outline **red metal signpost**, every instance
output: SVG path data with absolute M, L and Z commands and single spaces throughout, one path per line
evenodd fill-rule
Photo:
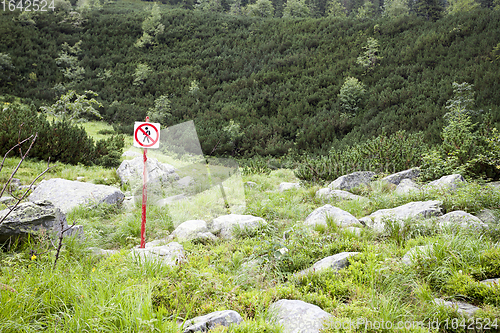
M 144 171 L 143 169 L 143 181 L 142 200 L 142 204 L 141 227 L 141 241 L 140 248 L 144 248 L 145 246 L 145 236 L 146 218 L 146 214 L 147 192 L 147 148 L 144 148 L 143 151 Z M 149 123 L 149 118 L 147 115 L 145 121 Z
M 134 133 L 134 146 L 136 147 L 143 148 L 143 159 L 144 163 L 143 178 L 142 201 L 141 231 L 141 241 L 140 248 L 145 248 L 145 238 L 146 216 L 147 192 L 147 148 L 159 148 L 160 128 L 160 124 L 156 123 L 149 123 L 149 117 L 146 117 L 145 123 L 140 123 L 136 122 Z M 138 137 L 142 135 L 143 137 L 142 142 Z

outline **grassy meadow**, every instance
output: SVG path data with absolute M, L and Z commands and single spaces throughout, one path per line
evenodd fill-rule
M 151 263 L 139 264 L 128 252 L 140 243 L 140 205 L 130 208 L 102 205 L 94 209 L 77 208 L 67 215 L 68 222 L 84 225 L 85 239 L 67 238 L 56 266 L 54 268 L 55 250 L 48 235 L 39 233 L 23 242 L 5 244 L 0 253 L 0 332 L 181 332 L 185 320 L 214 311 L 228 309 L 238 311 L 245 320 L 240 326 L 215 328 L 211 332 L 283 332 L 280 327 L 268 321 L 270 304 L 280 299 L 298 299 L 317 305 L 334 316 L 322 332 L 467 332 L 471 320 L 450 309 L 432 304 L 434 297 L 466 301 L 480 307 L 473 320 L 484 324 L 476 332 L 499 332 L 494 326 L 500 316 L 500 287 L 486 287 L 477 281 L 500 276 L 500 189 L 471 182 L 455 191 L 428 190 L 406 195 L 396 195 L 390 187 L 380 182 L 352 191 L 368 199 L 359 201 L 322 200 L 314 195 L 325 184 L 303 183 L 301 188 L 278 192 L 280 182 L 299 182 L 292 170 L 282 169 L 261 173 L 258 168 L 245 168 L 237 182 L 255 181 L 256 186 L 242 186 L 236 196 L 244 194 L 245 202 L 244 213 L 264 218 L 268 223 L 254 232 L 239 229 L 234 239 L 209 242 L 184 242 L 187 260 L 174 268 Z M 439 229 L 432 219 L 426 223 L 400 225 L 388 223 L 383 232 L 378 233 L 365 228 L 359 235 L 339 228 L 332 220 L 326 227 L 308 228 L 302 223 L 313 210 L 327 203 L 345 210 L 359 219 L 379 209 L 392 208 L 411 201 L 442 200 L 444 213 L 456 210 L 477 213 L 483 209 L 491 209 L 497 218 L 484 230 Z M 179 214 L 173 216 L 168 209 L 149 204 L 147 210 L 147 242 L 169 236 L 182 218 L 210 218 L 228 213 L 214 208 L 222 206 L 221 199 L 209 190 L 196 196 L 197 212 L 190 212 L 181 201 L 177 207 Z M 121 186 L 114 169 L 57 164 L 45 177 L 75 180 L 79 176 L 92 183 Z M 296 277 L 294 273 L 309 267 L 321 258 L 345 251 L 357 251 L 362 253 L 351 259 L 351 265 L 337 273 L 329 271 Z M 397 321 L 421 322 L 422 326 L 397 329 L 343 326 L 338 324 L 355 322 L 360 318 L 375 321 Z M 435 258 L 418 257 L 411 266 L 404 266 L 400 259 L 413 247 L 429 244 L 434 246 Z M 16 175 L 25 185 L 46 167 L 46 162 L 26 160 Z M 84 123 L 88 133 L 94 137 L 106 138 L 108 127 L 95 123 Z M 8 158 L 0 176 L 3 183 L 20 159 Z M 119 250 L 110 256 L 95 256 L 89 247 Z M 429 330 L 428 325 L 436 321 L 442 324 L 439 328 Z

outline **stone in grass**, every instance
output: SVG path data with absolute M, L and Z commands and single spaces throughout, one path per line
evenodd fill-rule
M 267 223 L 264 219 L 250 215 L 228 214 L 230 215 L 224 215 L 214 219 L 209 226 L 209 231 L 216 235 L 218 235 L 224 239 L 232 239 L 234 236 L 234 232 L 235 228 L 239 228 L 241 230 L 247 230 L 252 231 L 256 229 L 261 225 L 266 225 Z
M 349 190 L 353 188 L 357 187 L 361 185 L 368 185 L 376 174 L 370 171 L 360 171 L 345 175 L 338 178 L 328 185 L 329 189 Z
M 183 326 L 187 326 L 183 331 L 183 333 L 202 332 L 206 332 L 218 326 L 223 326 L 227 327 L 234 324 L 240 324 L 243 320 L 241 316 L 238 312 L 231 310 L 225 310 L 213 312 L 203 316 L 196 317 L 187 321 Z
M 463 228 L 471 227 L 480 228 L 486 228 L 489 226 L 478 218 L 464 211 L 458 210 L 460 211 L 453 211 L 442 216 L 438 217 L 437 221 L 438 221 L 439 226 L 443 227 L 451 225 L 455 225 L 459 226 Z
M 190 220 L 182 223 L 172 232 L 172 236 L 176 236 L 178 241 L 188 241 L 199 240 L 201 241 L 214 240 L 217 238 L 208 230 L 206 222 L 202 220 Z
M 411 219 L 423 219 L 442 215 L 441 208 L 442 201 L 432 200 L 427 201 L 412 202 L 390 209 L 384 209 L 378 210 L 367 216 L 359 219 L 360 222 L 365 225 L 372 228 L 376 231 L 381 232 L 385 229 L 385 220 L 399 221 L 400 222 Z
M 178 180 L 179 176 L 175 173 L 176 169 L 171 165 L 159 162 L 157 159 L 150 157 L 147 160 L 148 183 L 153 184 L 159 183 L 163 185 L 169 183 L 173 180 Z M 127 183 L 136 185 L 137 184 L 142 184 L 144 167 L 144 163 L 142 155 L 130 160 L 124 160 L 117 169 L 117 174 L 123 184 Z
M 480 308 L 470 304 L 464 302 L 456 301 L 447 301 L 439 298 L 435 298 L 433 301 L 434 304 L 451 308 L 464 315 L 468 317 L 472 317 L 476 311 L 480 310 Z
M 411 180 L 417 178 L 420 174 L 420 170 L 417 168 L 413 168 L 411 169 L 405 170 L 388 176 L 381 179 L 381 181 L 383 181 L 394 184 L 395 185 L 399 185 L 401 181 L 405 179 L 409 179 Z
M 332 218 L 337 225 L 341 227 L 346 227 L 355 225 L 359 225 L 359 221 L 355 217 L 349 213 L 337 207 L 327 204 L 323 206 L 318 208 L 308 215 L 304 223 L 305 225 L 313 227 L 317 225 L 322 225 L 327 226 L 327 217 Z
M 281 183 L 280 183 L 278 191 L 281 192 L 288 191 L 286 190 L 296 189 L 300 188 L 300 184 L 299 183 L 283 182 Z
M 185 261 L 185 253 L 184 249 L 182 245 L 176 242 L 171 242 L 165 245 L 140 248 L 133 248 L 131 251 L 132 256 L 139 262 L 142 263 L 150 262 L 151 263 L 158 263 L 162 265 L 174 266 L 184 261 Z
M 500 287 L 500 278 L 491 278 L 493 279 L 487 279 L 480 282 L 488 286 L 495 287 Z
M 417 184 L 410 179 L 403 179 L 397 186 L 394 192 L 398 194 L 408 194 L 413 191 L 415 192 L 420 190 L 420 189 Z
M 245 186 L 250 187 L 256 187 L 258 184 L 254 182 L 250 181 L 248 181 L 244 183 Z
M 357 195 L 353 194 L 349 192 L 341 190 L 333 190 L 329 188 L 325 188 L 318 190 L 316 193 L 316 197 L 323 198 L 327 199 L 334 198 L 338 200 L 362 200 L 367 198 Z
M 411 265 L 415 259 L 419 256 L 425 256 L 425 257 L 430 259 L 432 257 L 433 249 L 433 245 L 423 245 L 421 246 L 417 246 L 410 249 L 403 257 L 401 261 L 404 265 Z
M 68 226 L 65 215 L 61 210 L 47 201 L 38 201 L 36 202 L 25 202 L 20 204 L 12 211 L 5 209 L 0 211 L 0 219 L 7 216 L 0 226 L 0 244 L 13 238 L 24 237 L 39 231 L 47 231 L 59 235 L 62 226 L 65 230 Z M 62 234 L 65 236 L 70 236 L 76 234 L 83 235 L 83 226 L 76 226 Z
M 325 321 L 332 317 L 332 315 L 323 310 L 318 306 L 298 300 L 291 300 L 283 299 L 271 304 L 269 311 L 273 318 L 269 320 L 272 323 L 281 325 L 283 329 L 283 333 L 319 333 L 321 329 L 325 328 Z
M 455 190 L 459 185 L 466 184 L 466 182 L 464 178 L 459 174 L 452 174 L 454 175 L 450 175 L 444 176 L 425 185 L 424 188 L 427 189 L 437 188 L 442 189 L 448 189 Z
M 313 266 L 297 273 L 296 276 L 302 276 L 314 272 L 319 272 L 323 271 L 327 269 L 333 269 L 335 272 L 346 267 L 349 265 L 348 259 L 353 256 L 356 256 L 360 252 L 342 252 L 322 259 L 314 264 Z
M 55 178 L 42 181 L 28 198 L 29 201 L 33 202 L 41 200 L 48 200 L 55 206 L 60 209 L 63 213 L 67 213 L 78 206 L 82 205 L 94 207 L 102 203 L 111 204 L 121 204 L 126 196 L 117 188 L 112 186 L 100 185 L 75 181 L 71 181 L 64 179 Z

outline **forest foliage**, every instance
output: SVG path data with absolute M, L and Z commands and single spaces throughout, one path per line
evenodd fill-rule
M 149 112 L 156 112 L 164 127 L 193 119 L 205 154 L 249 156 L 258 155 L 282 156 L 289 153 L 318 155 L 327 153 L 333 148 L 360 144 L 383 133 L 390 135 L 398 132 L 423 133 L 423 141 L 431 145 L 441 143 L 441 131 L 445 124 L 446 102 L 453 94 L 452 82 L 465 82 L 474 86 L 476 110 L 486 110 L 471 116 L 471 122 L 483 122 L 484 114 L 491 109 L 493 127 L 500 122 L 500 10 L 492 10 L 494 3 L 482 2 L 470 10 L 446 11 L 442 4 L 417 1 L 412 7 L 399 0 L 384 3 L 338 2 L 345 15 L 328 15 L 329 3 L 317 1 L 271 2 L 273 6 L 242 1 L 193 2 L 169 0 L 159 3 L 131 1 L 89 1 L 84 9 L 76 10 L 66 1 L 60 1 L 55 12 L 29 14 L 5 11 L 0 13 L 0 31 L 3 37 L 0 46 L 0 93 L 18 96 L 31 101 L 38 107 L 51 105 L 69 91 L 98 93 L 95 98 L 102 106 L 97 109 L 103 118 L 124 133 L 131 134 L 134 121 L 142 121 Z M 272 10 L 274 17 L 259 17 L 246 12 L 247 5 Z M 224 128 L 239 125 L 240 135 L 231 137 Z

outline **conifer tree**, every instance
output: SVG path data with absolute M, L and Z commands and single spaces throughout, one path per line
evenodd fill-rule
M 283 16 L 284 18 L 289 17 L 299 17 L 297 18 L 305 17 L 309 17 L 311 14 L 310 10 L 305 1 L 306 0 L 287 0 L 283 12 Z

